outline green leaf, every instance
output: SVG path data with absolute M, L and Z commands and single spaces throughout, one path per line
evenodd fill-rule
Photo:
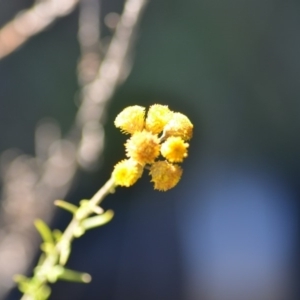
M 58 280 L 59 276 L 63 273 L 63 267 L 58 265 L 57 265 L 53 267 L 47 272 L 47 274 L 46 275 L 48 280 L 50 283 L 54 283 Z
M 65 268 L 61 266 L 57 266 L 55 267 L 57 274 L 57 279 L 68 281 L 83 283 L 88 283 L 91 281 L 91 277 L 88 273 L 84 273 L 75 271 L 68 269 Z
M 22 281 L 18 283 L 18 287 L 19 289 L 22 293 L 26 293 L 31 289 L 31 285 L 29 281 Z
M 107 223 L 113 218 L 114 214 L 115 213 L 111 210 L 107 210 L 106 212 L 101 215 L 99 215 L 92 217 L 86 219 L 81 222 L 81 224 L 86 230 L 98 227 L 103 225 Z
M 67 211 L 72 213 L 73 214 L 77 211 L 78 207 L 77 206 L 63 200 L 57 200 L 53 203 L 57 206 L 61 208 L 66 210 Z
M 47 300 L 49 297 L 51 293 L 51 288 L 49 286 L 45 285 L 41 286 L 37 291 L 36 294 L 36 298 L 39 300 Z
M 35 220 L 34 224 L 37 230 L 40 234 L 42 238 L 45 243 L 54 244 L 54 242 L 51 230 L 50 229 L 46 223 L 40 219 L 36 219 L 38 220 Z
M 55 241 L 58 242 L 59 242 L 62 236 L 62 232 L 60 230 L 56 229 L 54 229 L 52 233 Z
M 40 246 L 40 248 L 44 253 L 49 254 L 55 250 L 55 245 L 51 243 L 45 243 L 47 242 L 43 243 Z
M 27 277 L 23 275 L 17 274 L 16 276 L 15 274 L 13 278 L 14 282 L 19 283 L 24 282 L 28 282 L 29 278 L 27 278 Z
M 90 200 L 88 199 L 84 199 L 80 201 L 80 205 L 82 206 L 86 206 L 89 205 Z

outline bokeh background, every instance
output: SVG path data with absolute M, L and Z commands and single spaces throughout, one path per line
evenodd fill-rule
M 94 279 L 89 285 L 60 282 L 53 287 L 52 299 L 161 300 L 299 300 L 299 275 L 300 123 L 300 35 L 300 3 L 296 0 L 247 0 L 152 0 L 148 4 L 142 18 L 133 52 L 132 70 L 124 84 L 118 87 L 109 104 L 105 121 L 105 147 L 99 162 L 91 172 L 81 168 L 72 184 L 66 198 L 74 203 L 91 196 L 107 180 L 114 164 L 124 157 L 123 144 L 126 138 L 112 125 L 116 114 L 129 105 L 149 106 L 154 103 L 166 104 L 172 109 L 186 114 L 193 121 L 195 130 L 182 179 L 177 187 L 166 193 L 154 191 L 147 174 L 131 189 L 119 189 L 105 200 L 104 207 L 116 211 L 112 222 L 87 234 L 75 242 L 68 267 L 90 273 Z M 35 133 L 37 125 L 46 117 L 57 121 L 64 135 L 69 130 L 78 108 L 77 62 L 81 53 L 77 38 L 79 9 L 56 21 L 46 30 L 30 39 L 25 45 L 0 61 L 0 152 L 15 148 L 29 155 L 35 155 Z M 0 0 L 0 25 L 2 26 L 20 11 L 33 5 L 33 1 L 25 0 L 6 1 Z M 121 13 L 124 2 L 120 0 L 103 0 L 101 4 L 101 36 L 104 41 L 112 34 L 103 21 L 108 12 Z M 64 228 L 69 220 L 68 214 L 57 210 L 51 222 L 52 227 Z M 11 300 L 21 297 L 15 289 L 5 298 Z

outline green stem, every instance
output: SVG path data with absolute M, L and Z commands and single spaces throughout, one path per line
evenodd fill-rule
M 80 219 L 75 213 L 72 219 L 69 224 L 66 228 L 59 242 L 55 246 L 54 251 L 47 255 L 46 259 L 44 261 L 39 267 L 44 270 L 51 270 L 54 266 L 59 265 L 59 258 L 63 247 L 67 244 L 71 244 L 75 237 L 74 233 L 80 224 L 80 222 L 89 216 L 94 213 L 94 207 L 98 206 L 108 194 L 113 193 L 114 189 L 116 186 L 114 181 L 111 177 L 98 191 L 89 201 L 88 205 L 79 207 L 80 211 Z M 37 272 L 32 278 L 31 280 L 36 282 L 36 290 L 40 289 L 43 286 L 48 282 L 47 276 L 46 272 Z M 26 293 L 22 296 L 21 300 L 36 300 L 34 293 Z

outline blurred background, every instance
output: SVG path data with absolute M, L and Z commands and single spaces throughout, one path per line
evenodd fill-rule
M 39 238 L 33 227 L 33 218 L 43 218 L 54 228 L 64 228 L 70 219 L 69 214 L 53 208 L 53 200 L 63 198 L 74 203 L 92 196 L 109 177 L 115 163 L 124 157 L 125 136 L 113 126 L 114 117 L 127 105 L 148 106 L 155 103 L 167 104 L 173 110 L 186 114 L 192 121 L 195 129 L 182 179 L 176 188 L 166 193 L 154 191 L 147 174 L 131 189 L 120 188 L 103 202 L 104 209 L 112 208 L 116 213 L 112 222 L 88 233 L 75 241 L 68 267 L 92 274 L 93 280 L 89 285 L 60 282 L 52 287 L 52 299 L 160 300 L 299 300 L 299 274 L 300 122 L 300 58 L 300 1 L 264 0 L 241 1 L 237 0 L 154 0 L 150 1 L 130 0 L 119 31 L 116 27 L 124 8 L 124 0 L 83 0 L 79 3 L 71 0 L 20 0 L 10 1 L 0 0 L 0 144 L 1 198 L 0 221 L 0 299 L 14 300 L 21 297 L 11 281 L 12 274 L 25 273 L 29 276 L 39 254 Z M 20 22 L 20 13 L 34 5 L 47 5 L 35 11 L 34 27 L 29 39 L 30 17 Z M 17 50 L 12 48 L 20 39 L 25 41 Z M 39 28 L 36 24 L 50 21 L 47 28 Z

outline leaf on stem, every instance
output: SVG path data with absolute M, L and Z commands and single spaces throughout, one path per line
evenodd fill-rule
M 50 244 L 54 244 L 54 242 L 51 230 L 50 229 L 46 223 L 40 219 L 36 219 L 38 220 L 35 220 L 34 224 L 37 230 L 40 234 L 44 242 Z
M 57 242 L 60 241 L 61 237 L 62 237 L 62 232 L 60 230 L 56 229 L 54 229 L 52 233 L 55 241 Z
M 111 210 L 107 210 L 106 212 L 101 215 L 96 216 L 92 217 L 86 219 L 81 222 L 82 227 L 87 230 L 90 229 L 101 226 L 107 223 L 113 218 L 114 214 L 115 213 Z
M 40 248 L 44 253 L 49 254 L 55 249 L 55 245 L 53 243 L 49 243 L 45 242 L 46 243 L 42 243 L 40 246 Z
M 55 278 L 56 276 L 56 280 L 62 280 L 74 282 L 84 283 L 88 283 L 91 281 L 91 277 L 88 273 L 84 273 L 68 269 L 65 268 L 61 266 L 58 265 L 53 268 L 53 274 Z
M 73 214 L 77 211 L 78 207 L 75 205 L 70 203 L 63 200 L 57 200 L 53 203 L 57 206 L 67 211 L 72 213 Z

